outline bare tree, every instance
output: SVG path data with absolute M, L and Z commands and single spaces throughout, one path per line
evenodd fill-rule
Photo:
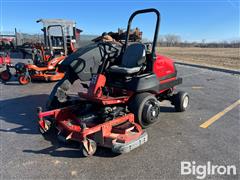
M 167 35 L 164 36 L 164 37 L 167 44 L 167 46 L 174 46 L 178 45 L 181 41 L 181 37 L 177 35 L 169 34 Z
M 201 43 L 201 47 L 205 47 L 206 45 L 206 40 L 204 39 L 202 39 Z

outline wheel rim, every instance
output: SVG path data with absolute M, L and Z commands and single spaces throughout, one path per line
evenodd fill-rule
M 187 96 L 185 96 L 183 100 L 183 108 L 186 109 L 188 105 L 189 101 L 189 97 Z
M 28 84 L 29 82 L 29 77 L 27 76 L 21 76 L 20 75 L 19 80 L 21 83 L 22 84 Z
M 143 109 L 143 123 L 149 124 L 155 122 L 158 118 L 160 110 L 159 104 L 154 100 L 150 100 L 146 102 Z

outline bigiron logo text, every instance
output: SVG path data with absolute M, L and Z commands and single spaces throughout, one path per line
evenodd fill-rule
M 208 160 L 207 164 L 196 164 L 195 160 L 191 162 L 187 161 L 182 161 L 181 164 L 181 175 L 192 175 L 196 176 L 197 179 L 203 179 L 207 177 L 205 176 L 223 175 L 235 175 L 237 174 L 237 170 L 235 165 L 214 165 L 209 161 Z

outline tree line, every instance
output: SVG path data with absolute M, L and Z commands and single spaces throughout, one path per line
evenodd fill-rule
M 158 40 L 158 45 L 164 47 L 194 47 L 211 48 L 239 48 L 240 46 L 240 40 L 218 41 L 220 42 L 206 42 L 206 40 L 204 39 L 201 40 L 201 42 L 192 42 L 184 40 L 184 42 L 180 36 L 172 34 L 166 34 L 168 35 L 160 36 L 160 38 Z
M 199 42 L 193 42 L 185 40 L 182 40 L 181 36 L 173 34 L 168 34 L 166 35 L 160 36 L 158 40 L 158 46 L 165 47 L 193 47 L 212 48 L 239 48 L 240 46 L 240 40 L 218 41 L 219 42 L 207 42 L 206 39 L 203 39 Z M 32 34 L 22 33 L 18 33 L 18 38 L 19 44 L 22 44 L 26 42 L 36 42 L 43 41 L 43 36 L 38 34 L 30 35 Z M 81 41 L 85 41 L 86 40 L 90 41 L 89 37 L 93 38 L 98 36 L 92 35 L 82 35 L 80 39 Z M 144 41 L 148 41 L 147 39 Z

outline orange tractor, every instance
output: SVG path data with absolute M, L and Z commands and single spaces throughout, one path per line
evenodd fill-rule
M 76 50 L 77 40 L 79 39 L 81 30 L 80 30 L 75 27 L 76 23 L 73 21 L 64 20 L 60 19 L 41 19 L 36 22 L 43 22 L 43 28 L 42 30 L 44 34 L 44 44 L 40 43 L 36 44 L 32 50 L 33 64 L 18 63 L 14 66 L 15 72 L 16 70 L 15 76 L 17 77 L 20 84 L 25 85 L 33 80 L 58 81 L 64 77 L 64 72 L 59 71 L 58 65 L 64 60 L 66 56 L 70 54 Z M 6 71 L 1 73 L 1 79 L 6 82 L 10 80 L 11 76 L 12 76 L 10 70 L 11 67 L 9 66 Z

